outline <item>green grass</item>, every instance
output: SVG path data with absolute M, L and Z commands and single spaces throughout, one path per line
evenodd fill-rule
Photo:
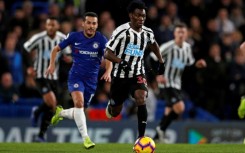
M 104 144 L 96 144 L 95 148 L 88 150 L 86 150 L 83 146 L 83 144 L 61 143 L 0 143 L 0 153 L 132 153 L 132 144 L 118 144 L 114 143 Z M 200 145 L 180 144 L 156 144 L 156 149 L 155 153 L 245 153 L 245 145 L 241 144 L 204 144 Z

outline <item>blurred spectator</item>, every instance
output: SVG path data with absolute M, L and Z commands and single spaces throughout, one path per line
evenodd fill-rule
M 115 23 L 113 19 L 109 19 L 104 25 L 101 30 L 102 34 L 106 36 L 106 37 L 108 40 L 111 36 L 113 31 L 114 31 L 115 27 Z
M 18 90 L 16 86 L 15 87 L 12 79 L 12 75 L 9 73 L 4 73 L 1 78 L 0 91 L 0 101 L 5 102 L 16 102 L 18 99 Z
M 28 22 L 28 29 L 31 29 L 33 25 L 34 21 L 34 19 L 33 14 L 34 16 L 33 11 L 33 4 L 31 0 L 28 0 L 24 1 L 22 5 L 22 9 L 24 13 L 24 15 L 26 19 Z
M 217 26 L 219 33 L 219 34 L 223 34 L 230 33 L 234 32 L 235 28 L 234 23 L 229 19 L 229 15 L 227 10 L 225 8 L 221 8 L 218 12 L 216 19 Z
M 201 36 L 203 37 L 203 44 L 206 44 L 203 47 L 203 49 L 205 53 L 204 55 L 206 55 L 204 56 L 208 55 L 208 49 L 209 49 L 208 47 L 213 43 L 218 43 L 219 41 L 219 36 L 217 22 L 216 23 L 215 19 L 211 19 L 213 18 L 210 19 L 207 21 L 205 31 L 204 30 L 205 35 Z
M 169 2 L 166 8 L 166 14 L 170 17 L 173 24 L 176 24 L 180 22 L 181 21 L 178 15 L 178 9 L 177 5 L 173 2 Z
M 154 34 L 155 34 L 156 41 L 160 44 L 164 43 L 172 39 L 173 39 L 173 32 L 174 26 L 172 22 L 170 17 L 166 15 L 163 15 L 160 20 L 160 24 L 158 28 L 156 29 Z
M 83 20 L 81 16 L 77 16 L 75 19 L 74 24 L 73 31 L 82 31 L 83 29 Z
M 151 28 L 153 31 L 157 28 L 158 24 L 158 11 L 156 6 L 152 5 L 148 8 L 147 15 L 145 23 L 145 26 Z
M 242 25 L 245 24 L 245 20 L 243 15 L 242 12 L 241 8 L 239 7 L 234 7 L 231 12 L 230 20 L 231 18 L 231 20 L 234 24 L 236 28 L 238 28 Z
M 4 57 L 3 54 L 1 50 L 0 48 L 0 59 L 1 63 L 0 70 L 0 79 L 1 77 L 4 73 L 9 72 L 8 63 L 6 57 L 5 59 L 5 55 Z
M 22 98 L 42 98 L 41 95 L 37 89 L 35 81 L 33 78 L 34 77 L 30 75 L 26 75 L 25 78 L 24 82 L 22 84 L 19 88 L 19 97 Z
M 103 11 L 99 16 L 99 29 L 103 28 L 108 21 L 111 20 L 111 15 L 109 11 Z
M 229 117 L 232 119 L 237 119 L 237 109 L 239 105 L 241 94 L 242 96 L 245 92 L 245 53 L 242 51 L 238 49 L 237 49 L 235 53 L 235 57 L 231 64 L 230 64 L 228 69 L 229 83 L 229 93 L 227 94 L 228 100 L 227 99 L 230 112 Z
M 67 21 L 63 21 L 61 24 L 60 29 L 60 31 L 66 35 L 70 32 L 71 32 L 73 27 L 71 22 Z
M 220 118 L 222 118 L 224 103 L 225 105 L 225 92 L 227 79 L 226 76 L 226 65 L 224 60 L 222 60 L 220 46 L 217 44 L 212 44 L 210 47 L 208 56 L 205 60 L 207 64 L 206 68 L 200 72 L 200 78 L 202 78 L 202 80 L 199 79 L 199 80 L 201 84 L 202 91 L 204 92 L 203 97 L 200 98 L 202 102 L 201 106 L 213 114 Z
M 17 41 L 17 39 L 16 38 L 11 36 L 6 38 L 5 45 L 3 50 L 3 54 L 7 60 L 9 69 L 13 77 L 13 81 L 16 86 L 18 86 L 22 84 L 24 79 L 23 72 L 23 68 L 22 57 L 20 52 L 15 50 L 16 45 Z

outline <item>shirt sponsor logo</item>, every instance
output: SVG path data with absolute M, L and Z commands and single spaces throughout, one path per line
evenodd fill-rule
M 138 56 L 143 56 L 144 53 L 143 50 L 140 50 L 140 46 L 138 45 L 134 45 L 133 43 L 129 43 L 126 48 L 124 52 L 126 55 L 135 56 L 140 57 Z
M 90 57 L 98 57 L 98 52 L 85 51 L 79 50 L 79 53 L 85 55 L 90 55 Z
M 180 60 L 176 58 L 174 58 L 172 63 L 172 67 L 179 68 L 180 69 L 184 69 L 185 68 L 185 64 Z

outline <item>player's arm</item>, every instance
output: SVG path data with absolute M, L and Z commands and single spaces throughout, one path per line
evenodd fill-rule
M 243 42 L 240 46 L 240 50 L 243 51 L 245 51 L 245 42 Z
M 149 49 L 155 54 L 158 59 L 159 63 L 158 70 L 158 74 L 164 74 L 165 68 L 165 67 L 162 56 L 161 55 L 158 43 L 155 41 L 153 41 L 155 42 L 149 45 Z
M 123 60 L 119 58 L 112 52 L 112 50 L 108 48 L 107 48 L 106 49 L 104 57 L 110 61 L 112 62 L 119 63 Z
M 111 73 L 112 69 L 113 65 L 112 67 L 112 62 L 106 59 L 104 59 L 105 61 L 105 67 L 106 71 L 105 72 L 101 78 L 101 81 L 103 79 L 107 82 L 111 82 Z
M 50 62 L 49 65 L 45 74 L 47 75 L 51 74 L 51 76 L 54 72 L 55 68 L 55 62 L 57 54 L 61 49 L 59 46 L 60 45 L 56 45 L 51 52 L 50 58 Z

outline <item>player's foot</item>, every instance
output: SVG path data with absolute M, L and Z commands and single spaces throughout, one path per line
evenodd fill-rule
M 63 117 L 59 116 L 61 111 L 63 110 L 62 106 L 57 106 L 56 108 L 55 115 L 52 117 L 51 121 L 51 125 L 55 125 L 59 123 L 59 121 L 63 120 Z
M 45 138 L 37 136 L 36 138 L 35 136 L 34 142 L 37 142 L 42 143 L 46 142 Z
M 111 119 L 112 118 L 114 117 L 110 114 L 110 109 L 111 109 L 109 105 L 110 105 L 109 102 L 106 108 L 106 112 L 105 110 L 107 118 Z
M 238 110 L 238 114 L 239 118 L 242 118 L 240 119 L 244 118 L 245 114 L 245 96 L 242 96 L 241 99 L 240 104 Z
M 36 106 L 32 107 L 31 115 L 30 119 L 31 117 L 31 123 L 33 127 L 37 127 L 38 123 L 38 118 L 35 114 L 35 112 L 38 108 L 39 107 Z
M 84 140 L 84 146 L 86 149 L 90 149 L 96 146 L 95 145 L 92 141 L 91 141 L 89 137 L 87 136 Z
M 158 127 L 157 125 L 156 130 L 158 137 L 159 144 L 160 143 L 166 143 L 165 136 L 165 134 L 163 130 L 162 131 L 159 125 Z

